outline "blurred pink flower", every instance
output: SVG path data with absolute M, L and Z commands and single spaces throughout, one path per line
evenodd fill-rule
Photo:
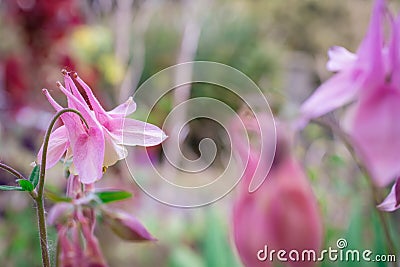
M 391 31 L 390 41 L 385 43 L 383 36 L 384 19 L 387 14 L 387 8 L 384 0 L 377 0 L 374 7 L 369 29 L 356 54 L 353 54 L 341 47 L 333 47 L 329 52 L 330 60 L 327 65 L 328 69 L 339 72 L 320 86 L 316 91 L 303 105 L 301 109 L 303 123 L 347 104 L 352 103 L 346 115 L 344 126 L 350 137 L 357 152 L 366 165 L 375 184 L 379 186 L 386 186 L 400 174 L 400 165 L 398 161 L 400 154 L 400 89 L 399 26 L 400 18 L 390 21 Z
M 107 167 L 114 164 L 127 156 L 127 151 L 124 145 L 133 146 L 137 145 L 144 146 L 152 146 L 160 144 L 167 137 L 162 130 L 151 124 L 128 118 L 125 117 L 136 110 L 136 105 L 131 98 L 111 111 L 105 111 L 88 86 L 76 73 L 70 73 L 63 71 L 66 89 L 59 82 L 57 84 L 60 90 L 67 96 L 69 108 L 77 109 L 83 116 L 88 124 L 89 128 L 87 129 L 84 124 L 76 114 L 63 114 L 61 118 L 64 124 L 53 132 L 50 139 L 47 160 L 48 168 L 54 166 L 68 150 L 67 156 L 72 155 L 73 161 L 76 171 L 83 183 L 88 184 L 92 183 L 101 178 L 102 174 L 103 166 Z M 49 101 L 57 111 L 63 109 L 50 95 L 48 91 L 44 89 L 44 92 Z M 79 91 L 73 79 L 75 79 L 77 83 L 83 89 L 84 95 Z M 41 149 L 37 158 L 41 159 Z
M 313 249 L 317 254 L 322 242 L 322 227 L 316 200 L 302 168 L 291 154 L 288 140 L 281 130 L 278 130 L 276 153 L 272 167 L 266 179 L 259 189 L 253 193 L 248 193 L 248 185 L 253 177 L 257 165 L 263 161 L 256 154 L 253 147 L 243 155 L 244 150 L 238 151 L 243 159 L 248 159 L 243 178 L 239 185 L 239 194 L 234 204 L 233 215 L 233 229 L 234 241 L 241 259 L 245 266 L 251 267 L 264 266 L 272 266 L 271 261 L 260 261 L 257 256 L 258 252 L 268 246 L 269 251 L 273 249 L 277 251 L 281 249 L 288 252 L 295 249 L 300 252 L 307 249 Z M 314 266 L 315 262 L 300 261 L 298 262 L 279 262 L 290 266 Z M 233 140 L 239 147 L 243 145 L 245 140 L 236 132 Z

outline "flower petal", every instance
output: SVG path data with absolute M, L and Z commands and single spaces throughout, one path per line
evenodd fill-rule
M 116 139 L 117 144 L 133 146 L 137 145 L 142 146 L 152 146 L 157 145 L 164 141 L 167 137 L 163 131 L 155 125 L 137 120 L 125 118 L 126 119 L 113 119 L 108 122 L 105 126 Z
M 301 107 L 302 119 L 306 121 L 310 119 L 318 117 L 327 113 L 343 105 L 348 103 L 354 99 L 359 89 L 360 79 L 361 78 L 359 74 L 355 69 L 350 71 L 341 72 L 337 74 L 324 83 L 318 88 L 316 90 L 311 97 L 306 100 Z
M 104 142 L 104 136 L 102 130 L 95 128 L 90 128 L 87 134 L 81 134 L 77 140 L 74 146 L 73 151 L 73 161 L 78 172 L 81 182 L 85 184 L 92 183 L 101 178 L 102 176 L 102 171 L 104 156 L 104 151 L 105 147 Z
M 329 60 L 327 64 L 327 70 L 335 72 L 340 71 L 347 68 L 352 65 L 353 65 L 357 58 L 357 56 L 353 53 L 349 52 L 346 48 L 338 46 L 335 46 L 330 48 L 328 52 Z
M 378 186 L 386 186 L 400 174 L 400 165 L 398 161 L 400 157 L 400 125 L 399 121 L 400 115 L 400 92 L 394 88 L 381 87 L 376 94 L 367 99 L 361 100 L 357 105 L 352 116 L 351 128 L 349 130 L 350 135 L 353 139 L 360 154 L 366 163 L 367 167 L 372 174 L 372 178 Z
M 65 125 L 61 126 L 51 133 L 49 141 L 47 154 L 46 161 L 46 169 L 48 169 L 52 167 L 57 164 L 66 151 L 69 145 L 68 136 L 67 131 Z M 37 156 L 38 158 L 38 162 L 41 162 L 42 155 L 43 149 L 43 144 Z
M 384 0 L 377 0 L 374 6 L 368 31 L 367 31 L 366 35 L 357 52 L 358 59 L 357 64 L 362 68 L 364 73 L 368 79 L 364 82 L 369 88 L 373 88 L 374 86 L 383 82 L 385 78 L 385 71 L 383 55 L 383 43 L 384 45 L 383 36 L 383 16 L 386 11 L 386 6 Z
M 79 135 L 80 134 L 85 131 L 84 130 L 82 124 L 78 115 L 69 112 L 61 115 L 61 119 L 65 125 L 68 133 L 70 143 L 73 144 L 76 140 Z M 43 92 L 52 106 L 54 107 L 56 111 L 59 111 L 64 108 L 58 104 L 52 97 L 48 91 L 49 90 L 43 89 Z
M 390 192 L 383 202 L 377 206 L 379 209 L 384 211 L 391 212 L 397 210 L 400 206 L 397 202 L 396 197 L 396 189 L 397 181 L 396 184 L 394 184 Z
M 64 76 L 64 81 L 66 89 L 72 92 L 72 93 L 82 104 L 86 105 L 86 102 L 82 95 L 79 91 L 75 84 L 74 83 L 72 79 L 68 73 L 65 73 Z
M 115 139 L 114 138 L 109 132 L 107 129 L 104 129 L 105 143 L 105 148 L 104 161 L 103 165 L 107 167 L 113 165 L 119 160 L 126 158 L 128 153 L 126 148 L 124 146 L 117 144 Z
M 94 95 L 92 91 L 88 85 L 77 75 L 76 76 L 76 81 L 81 85 L 85 92 L 88 97 L 89 101 L 98 120 L 102 123 L 109 117 L 107 113 L 101 105 L 97 98 Z
M 89 108 L 85 103 L 81 103 L 71 92 L 67 90 L 59 83 L 58 86 L 61 91 L 67 96 L 69 103 L 72 103 L 73 107 L 70 107 L 77 109 L 82 115 L 85 119 L 89 126 L 94 127 L 100 127 L 99 123 L 98 122 Z M 77 115 L 73 114 L 76 118 L 77 116 L 80 121 L 80 119 Z M 67 128 L 69 128 L 68 125 Z
M 134 102 L 132 97 L 129 97 L 127 101 L 108 112 L 108 114 L 115 118 L 118 117 L 125 117 L 128 115 L 132 114 L 136 109 L 136 103 Z

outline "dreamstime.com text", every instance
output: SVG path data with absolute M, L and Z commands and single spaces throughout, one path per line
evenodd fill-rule
M 338 261 L 343 262 L 396 262 L 396 255 L 390 254 L 374 254 L 371 250 L 365 249 L 367 250 L 346 249 L 347 245 L 347 239 L 339 238 L 336 243 L 336 248 L 329 247 L 328 249 L 324 249 L 319 252 L 311 249 L 298 251 L 294 249 L 289 251 L 281 249 L 282 250 L 269 250 L 267 245 L 262 249 L 257 252 L 257 259 L 260 261 L 275 261 L 277 260 L 283 262 L 320 262 L 327 260 L 334 262 Z

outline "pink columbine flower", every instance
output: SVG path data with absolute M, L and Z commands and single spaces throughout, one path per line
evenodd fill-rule
M 400 174 L 400 165 L 397 161 L 400 157 L 400 86 L 399 29 L 400 17 L 394 21 L 389 13 L 384 0 L 377 0 L 374 7 L 369 29 L 356 54 L 352 54 L 344 48 L 334 47 L 329 51 L 330 60 L 327 65 L 328 69 L 338 73 L 321 85 L 316 91 L 303 105 L 301 109 L 303 122 L 327 113 L 346 104 L 350 104 L 343 125 L 350 137 L 357 152 L 366 165 L 375 184 L 379 186 L 386 186 Z M 383 34 L 385 14 L 389 18 L 390 30 L 390 37 L 388 42 L 384 41 Z
M 259 162 L 263 162 L 262 158 L 257 157 L 258 154 L 253 147 L 246 151 L 242 149 L 236 152 L 240 153 L 241 158 L 248 160 L 246 166 L 243 178 L 239 185 L 238 195 L 234 204 L 233 215 L 233 237 L 239 256 L 246 267 L 271 266 L 276 263 L 280 266 L 314 266 L 315 262 L 309 261 L 289 262 L 278 262 L 276 257 L 273 264 L 265 255 L 265 245 L 268 251 L 275 250 L 284 250 L 288 253 L 292 250 L 313 250 L 317 253 L 320 248 L 322 239 L 322 226 L 315 197 L 302 168 L 292 155 L 288 141 L 282 130 L 278 128 L 278 134 L 275 158 L 269 174 L 258 190 L 252 193 L 248 193 L 248 186 L 255 173 L 256 167 Z M 239 133 L 235 132 L 233 142 L 240 147 L 244 148 L 245 140 Z
M 58 87 L 66 96 L 68 100 L 68 107 L 78 110 L 83 116 L 89 125 L 88 129 L 76 114 L 67 113 L 61 116 L 64 125 L 56 129 L 52 134 L 50 139 L 47 160 L 47 168 L 54 166 L 67 151 L 67 157 L 72 155 L 73 163 L 77 173 L 83 183 L 88 184 L 92 183 L 101 178 L 103 167 L 107 167 L 114 164 L 119 160 L 124 159 L 127 155 L 126 145 L 131 146 L 139 145 L 142 146 L 152 146 L 160 144 L 167 137 L 162 130 L 151 124 L 125 117 L 135 111 L 136 105 L 132 98 L 110 111 L 105 111 L 87 84 L 75 73 L 69 73 L 63 70 L 65 87 L 58 83 Z M 57 111 L 63 109 L 51 96 L 48 91 L 44 89 L 43 91 L 51 104 Z M 77 85 L 81 87 L 85 94 L 85 98 L 78 89 Z M 41 150 L 38 157 L 41 158 Z

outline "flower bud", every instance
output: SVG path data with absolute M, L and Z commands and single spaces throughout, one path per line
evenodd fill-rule
M 322 238 L 322 227 L 316 200 L 302 168 L 290 152 L 288 138 L 283 135 L 281 129 L 277 130 L 277 143 L 275 157 L 271 169 L 264 182 L 256 192 L 248 193 L 246 181 L 250 180 L 258 161 L 262 161 L 262 158 L 250 157 L 251 164 L 247 164 L 240 190 L 234 205 L 233 214 L 233 229 L 234 241 L 240 257 L 245 266 L 270 266 L 286 264 L 290 266 L 314 266 L 315 262 L 311 261 L 290 261 L 288 255 L 291 250 L 297 250 L 301 257 L 303 250 L 314 250 L 317 258 Z M 286 261 L 277 258 L 275 253 L 273 257 L 273 263 L 268 253 L 272 250 L 285 250 Z M 267 251 L 261 251 L 267 247 Z
M 137 242 L 144 241 L 156 241 L 156 240 L 137 219 L 130 214 L 118 211 L 103 210 L 103 217 L 105 222 L 111 229 L 114 233 L 124 240 Z

